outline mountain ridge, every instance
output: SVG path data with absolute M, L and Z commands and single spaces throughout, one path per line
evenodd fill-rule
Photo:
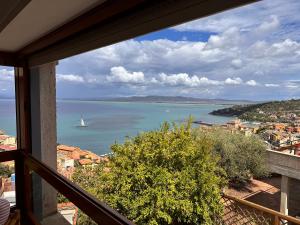
M 165 96 L 153 95 L 149 95 L 147 96 L 137 96 L 121 97 L 101 98 L 97 98 L 75 99 L 63 99 L 66 100 L 72 100 L 93 101 L 105 101 L 126 102 L 136 102 L 157 103 L 198 103 L 223 104 L 237 104 L 246 103 L 251 104 L 256 103 L 256 102 L 248 100 L 242 100 L 220 99 L 198 98 L 194 97 L 174 96 Z

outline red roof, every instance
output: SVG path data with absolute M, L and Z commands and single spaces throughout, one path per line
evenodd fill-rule
M 17 148 L 17 147 L 13 145 L 0 145 L 0 150 L 9 151 L 18 149 Z
M 93 163 L 93 161 L 89 159 L 83 159 L 79 160 L 79 163 L 82 165 L 89 165 Z
M 0 135 L 0 140 L 5 140 L 10 137 L 7 135 Z
M 76 150 L 76 147 L 64 145 L 58 145 L 57 148 L 57 150 L 66 151 L 67 151 L 71 152 Z

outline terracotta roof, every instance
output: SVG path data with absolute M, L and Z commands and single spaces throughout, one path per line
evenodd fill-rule
M 0 135 L 0 140 L 5 140 L 10 137 L 7 135 Z
M 71 146 L 63 145 L 58 145 L 57 148 L 57 150 L 66 151 L 72 151 L 70 152 L 77 150 L 75 149 L 79 149 L 79 148 Z
M 15 150 L 18 148 L 14 145 L 0 145 L 0 150 L 8 151 Z
M 77 207 L 71 202 L 67 202 L 65 203 L 58 203 L 57 206 L 58 209 L 74 209 Z
M 79 160 L 79 163 L 82 165 L 89 165 L 93 163 L 93 161 L 89 159 L 83 159 Z
M 72 152 L 71 158 L 75 160 L 79 160 L 80 158 L 80 153 L 76 151 Z

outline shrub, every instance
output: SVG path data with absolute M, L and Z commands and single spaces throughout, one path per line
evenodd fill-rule
M 199 134 L 199 138 L 208 138 L 213 140 L 214 146 L 214 154 L 220 157 L 219 165 L 225 170 L 231 185 L 237 187 L 241 187 L 248 183 L 252 177 L 257 177 L 255 178 L 266 176 L 268 175 L 268 170 L 266 166 L 266 147 L 264 143 L 258 136 L 254 135 L 250 136 L 246 136 L 240 133 L 233 133 L 229 131 L 221 129 L 215 128 L 217 129 L 207 130 L 199 129 L 197 133 Z
M 8 166 L 1 164 L 0 165 L 0 177 L 10 177 L 13 173 L 13 172 Z
M 225 185 L 224 171 L 218 165 L 218 157 L 213 156 L 212 152 L 214 144 L 210 138 L 198 138 L 196 133 L 190 128 L 191 122 L 186 126 L 172 126 L 168 123 L 164 123 L 159 130 L 142 133 L 135 137 L 127 139 L 124 144 L 114 144 L 111 148 L 113 153 L 108 163 L 93 167 L 87 167 L 77 170 L 73 177 L 74 181 L 78 183 L 85 189 L 106 203 L 137 224 L 157 225 L 174 224 L 212 224 L 213 217 L 222 213 L 223 206 L 220 204 L 221 190 Z M 88 217 L 80 213 L 78 224 L 94 224 Z

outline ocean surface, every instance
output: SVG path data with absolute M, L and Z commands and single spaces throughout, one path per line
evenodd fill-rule
M 57 103 L 57 143 L 78 146 L 83 149 L 90 150 L 99 155 L 105 154 L 110 152 L 110 145 L 116 142 L 122 143 L 127 136 L 133 136 L 140 132 L 159 128 L 163 121 L 178 122 L 182 122 L 191 115 L 196 120 L 200 120 L 213 123 L 224 123 L 232 118 L 209 115 L 208 113 L 213 110 L 225 107 L 224 105 L 206 104 L 185 104 L 163 103 L 110 102 L 92 101 L 73 101 L 59 100 Z M 16 136 L 15 104 L 13 100 L 0 100 L 0 129 L 11 135 Z M 88 127 L 79 127 L 81 115 L 84 119 Z

